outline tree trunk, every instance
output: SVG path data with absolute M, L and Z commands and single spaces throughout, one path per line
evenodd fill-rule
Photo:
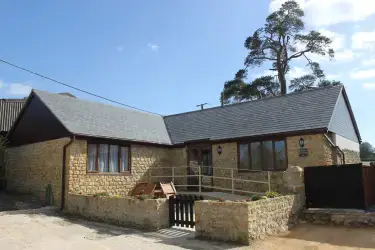
M 281 91 L 281 95 L 285 95 L 287 94 L 286 90 L 287 92 L 287 85 L 285 75 L 282 71 L 283 70 L 278 70 L 278 76 L 280 84 Z

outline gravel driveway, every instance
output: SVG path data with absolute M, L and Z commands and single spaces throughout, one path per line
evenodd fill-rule
M 193 231 L 174 228 L 162 230 L 156 233 L 147 233 L 136 230 L 113 226 L 107 224 L 97 223 L 70 217 L 62 217 L 56 214 L 49 208 L 41 208 L 43 209 L 0 212 L 0 249 L 12 250 L 19 249 L 35 250 L 40 249 L 53 250 L 88 249 L 92 250 L 101 249 L 145 249 L 149 250 L 168 249 L 251 249 L 264 250 L 283 249 L 308 250 L 375 249 L 375 228 L 351 229 L 340 227 L 308 225 L 304 224 L 300 225 L 285 236 L 271 237 L 264 241 L 255 242 L 252 246 L 239 247 L 239 246 L 215 242 L 202 241 L 195 239 Z
M 12 250 L 19 249 L 41 249 L 52 250 L 88 249 L 92 250 L 101 249 L 137 249 L 141 250 L 175 249 L 245 249 L 240 247 L 214 242 L 202 241 L 194 239 L 194 231 L 178 229 L 174 228 L 161 230 L 156 233 L 147 233 L 132 229 L 123 228 L 101 223 L 91 222 L 85 220 L 69 217 L 62 217 L 55 214 L 48 208 L 42 209 L 5 212 L 0 213 L 0 249 Z

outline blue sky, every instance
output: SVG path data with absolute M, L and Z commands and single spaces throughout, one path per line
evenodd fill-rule
M 278 7 L 283 0 L 266 1 L 252 1 L 246 0 L 226 1 L 222 0 L 162 1 L 30 1 L 24 2 L 10 1 L 3 3 L 0 12 L 0 58 L 20 65 L 72 85 L 139 108 L 162 114 L 170 114 L 194 110 L 196 104 L 208 102 L 210 107 L 219 105 L 219 94 L 225 81 L 231 79 L 236 71 L 242 67 L 246 52 L 243 46 L 244 40 L 263 24 L 269 11 Z M 375 0 L 298 0 L 306 13 L 307 28 L 319 30 L 334 40 L 333 46 L 336 51 L 336 59 L 332 61 L 315 57 L 314 60 L 320 62 L 328 78 L 340 80 L 345 84 L 363 139 L 375 144 L 374 121 L 372 109 L 375 95 L 375 29 L 372 25 L 375 21 Z M 0 63 L 0 98 L 23 97 L 33 88 L 53 92 L 70 92 L 81 98 L 104 102 L 91 96 L 64 87 Z M 308 72 L 305 66 L 306 62 L 301 59 L 293 63 L 289 78 L 302 75 Z M 250 72 L 250 77 L 266 74 L 269 66 L 265 65 Z

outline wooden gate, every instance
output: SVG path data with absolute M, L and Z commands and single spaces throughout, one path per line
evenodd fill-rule
M 178 195 L 175 197 L 170 197 L 169 200 L 169 218 L 170 226 L 175 226 L 188 227 L 192 228 L 195 226 L 194 203 L 197 200 L 203 200 L 203 196 L 189 195 Z
M 304 175 L 306 199 L 306 208 L 332 208 L 355 209 L 366 209 L 363 184 L 362 168 L 362 164 L 346 164 L 348 165 L 343 165 L 308 167 L 304 167 Z

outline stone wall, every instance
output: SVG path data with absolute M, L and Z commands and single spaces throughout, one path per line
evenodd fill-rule
M 314 135 L 309 135 L 289 137 L 287 139 L 288 163 L 290 165 L 303 167 L 310 166 L 318 166 L 331 165 L 336 164 L 335 160 L 335 154 L 333 149 L 323 134 L 316 134 Z M 299 156 L 299 151 L 300 147 L 299 142 L 300 138 L 303 138 L 305 144 L 304 148 L 308 148 L 308 156 L 304 157 Z
M 60 205 L 61 199 L 61 190 L 63 151 L 63 146 L 69 142 L 70 138 L 65 138 L 15 147 L 7 148 L 5 156 L 6 171 L 7 189 L 9 191 L 24 193 L 30 193 L 37 196 L 43 201 L 45 200 L 45 193 L 47 185 L 51 183 L 53 196 L 54 205 Z
M 123 226 L 137 228 L 152 231 L 156 231 L 160 229 L 169 227 L 169 208 L 167 199 L 153 199 L 141 200 L 130 197 L 123 197 L 119 198 L 113 197 L 98 197 L 70 194 L 69 194 L 67 201 L 66 212 L 75 215 L 79 215 L 92 220 L 107 222 Z
M 328 210 L 305 210 L 302 214 L 300 221 L 314 224 L 327 225 L 335 225 L 355 227 L 375 227 L 375 213 L 373 212 L 353 210 L 351 211 L 337 211 L 326 209 Z
M 81 192 L 85 194 L 93 194 L 101 192 L 106 192 L 111 195 L 115 195 L 126 196 L 131 192 L 137 182 L 148 181 L 150 168 L 157 169 L 151 173 L 155 175 L 161 173 L 159 167 L 171 166 L 169 159 L 169 152 L 167 148 L 131 144 L 131 174 L 115 173 L 108 174 L 94 173 L 87 173 L 87 142 L 84 140 L 76 140 L 68 149 L 68 163 L 69 169 L 68 173 L 69 192 L 77 193 Z M 151 181 L 157 181 L 159 180 L 153 179 Z
M 345 164 L 348 164 L 361 163 L 360 154 L 361 153 L 356 151 L 350 150 L 345 149 L 343 150 L 342 150 L 345 156 Z
M 228 241 L 249 244 L 254 240 L 261 239 L 271 235 L 276 235 L 286 231 L 297 224 L 299 214 L 303 206 L 303 203 L 299 195 L 290 195 L 281 197 L 250 202 L 238 202 L 200 201 L 195 202 L 196 234 L 197 238 L 204 238 L 223 241 Z

